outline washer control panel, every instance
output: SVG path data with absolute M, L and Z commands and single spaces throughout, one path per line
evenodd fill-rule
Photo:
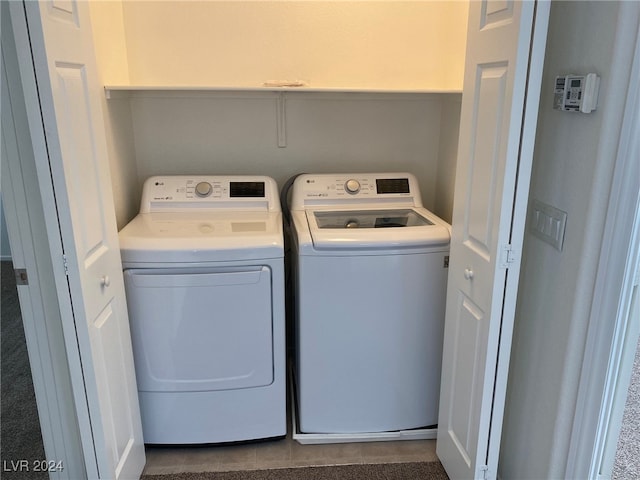
M 256 201 L 268 206 L 268 210 L 279 209 L 279 203 L 278 190 L 274 180 L 269 177 L 253 176 L 156 176 L 147 179 L 143 187 L 141 212 L 146 212 L 196 206 L 202 207 L 219 208 L 226 207 L 230 208 L 251 205 L 256 206 Z
M 328 177 L 322 176 L 311 176 L 306 178 L 303 186 L 304 192 L 306 197 L 342 197 L 351 196 L 372 197 L 384 195 L 393 195 L 410 196 L 412 192 L 410 179 L 408 177 L 386 178 L 378 178 L 371 176 L 334 176 Z
M 416 201 L 421 203 L 419 190 L 416 178 L 412 175 L 407 173 L 381 173 L 379 174 L 305 174 L 298 177 L 294 184 L 292 203 L 293 209 L 297 205 L 301 206 L 307 203 L 322 204 L 325 200 L 329 203 L 355 202 L 359 201 L 369 202 L 376 201 L 389 202 L 392 198 L 417 205 Z

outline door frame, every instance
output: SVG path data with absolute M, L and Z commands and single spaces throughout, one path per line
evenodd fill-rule
M 43 218 L 30 218 L 31 222 L 40 221 L 45 226 L 48 254 L 51 258 L 51 273 L 44 278 L 30 277 L 30 287 L 57 299 L 61 323 L 57 336 L 47 335 L 48 343 L 46 347 L 38 338 L 38 328 L 33 332 L 25 328 L 27 344 L 38 344 L 40 349 L 29 358 L 39 361 L 30 364 L 34 379 L 43 394 L 36 398 L 47 456 L 50 452 L 66 451 L 66 459 L 77 471 L 81 467 L 87 478 L 98 478 L 97 460 L 94 450 L 88 451 L 81 446 L 88 444 L 81 440 L 82 432 L 91 432 L 90 418 L 82 372 L 80 352 L 75 337 L 75 324 L 64 259 L 60 226 L 48 157 L 45 133 L 41 115 L 27 25 L 25 8 L 22 2 L 8 2 L 19 71 L 15 73 L 20 78 L 33 158 L 32 168 L 36 169 L 37 185 L 42 200 Z M 71 377 L 71 390 L 56 392 L 57 387 L 39 383 L 42 376 L 52 375 L 42 366 L 47 364 L 53 350 L 66 351 L 67 362 L 65 374 Z M 41 417 L 57 418 L 60 411 L 57 394 L 74 405 L 76 417 L 62 424 L 62 429 L 75 432 L 75 439 L 81 448 L 70 448 L 67 438 L 58 431 L 49 432 L 49 426 Z M 25 186 L 24 179 L 13 184 L 13 204 L 20 205 L 20 196 L 26 196 L 34 185 Z M 30 317 L 28 310 L 23 318 L 26 327 L 29 321 L 38 322 L 39 317 Z M 7 224 L 10 233 L 18 226 Z M 71 341 L 64 341 L 65 336 L 72 336 Z M 31 245 L 36 240 L 31 232 Z M 65 469 L 72 474 L 73 470 L 65 465 Z M 47 458 L 56 461 L 61 459 Z
M 72 394 L 67 356 L 63 344 L 61 322 L 51 268 L 51 257 L 47 245 L 41 197 L 28 192 L 24 184 L 37 181 L 33 151 L 28 129 L 13 40 L 5 37 L 3 41 L 2 63 L 3 77 L 2 143 L 3 151 L 2 170 L 4 205 L 14 269 L 25 269 L 28 274 L 28 283 L 17 287 L 31 373 L 38 412 L 38 417 L 46 458 L 56 462 L 61 462 L 65 469 L 50 472 L 50 479 L 74 479 L 86 470 L 81 453 L 76 413 Z M 3 28 L 11 30 L 6 11 Z

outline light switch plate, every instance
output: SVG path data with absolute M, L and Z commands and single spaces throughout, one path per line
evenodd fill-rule
M 562 252 L 567 217 L 567 213 L 554 207 L 534 199 L 531 210 L 531 216 L 529 224 L 530 232 L 535 236 L 548 243 L 558 250 Z

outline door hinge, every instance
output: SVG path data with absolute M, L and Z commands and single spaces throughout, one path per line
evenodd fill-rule
M 508 268 L 516 261 L 517 257 L 516 252 L 513 248 L 511 244 L 505 244 L 502 248 L 500 264 L 502 268 Z
M 65 271 L 65 275 L 67 276 L 69 275 L 67 258 L 65 254 L 62 255 L 64 269 Z
M 14 272 L 16 281 L 16 285 L 29 285 L 28 276 L 26 269 L 15 269 Z
M 488 465 L 483 465 L 479 467 L 479 471 L 480 470 L 482 476 L 480 477 L 484 480 L 488 480 L 489 476 L 489 472 Z

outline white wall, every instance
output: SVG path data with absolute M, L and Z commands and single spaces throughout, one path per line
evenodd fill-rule
M 303 80 L 311 87 L 432 89 L 439 90 L 462 90 L 468 2 L 419 0 L 407 1 L 236 1 L 169 2 L 124 2 L 124 20 L 131 83 L 139 85 L 182 85 L 259 86 L 269 80 Z
M 631 61 L 628 55 L 618 55 L 622 50 L 616 39 L 622 19 L 619 2 L 554 2 L 552 6 L 530 197 L 554 206 L 568 213 L 564 248 L 561 253 L 532 235 L 526 234 L 521 274 L 501 452 L 500 476 L 505 479 L 528 478 L 563 478 L 583 356 L 588 315 L 592 297 L 603 226 L 602 218 L 606 209 Z M 595 72 L 601 76 L 600 99 L 597 111 L 589 115 L 561 112 L 551 109 L 555 75 L 561 74 Z
M 462 84 L 468 3 L 421 1 L 404 2 L 242 1 L 165 2 L 103 1 L 89 2 L 100 76 L 105 85 L 215 86 L 260 86 L 265 80 L 302 79 L 317 87 L 459 90 Z M 115 95 L 104 104 L 117 225 L 122 228 L 138 211 L 141 185 L 148 176 L 158 174 L 262 174 L 274 177 L 280 185 L 292 174 L 306 172 L 406 170 L 418 176 L 425 205 L 446 220 L 451 221 L 460 105 L 460 93 L 424 94 L 321 93 L 293 92 L 285 94 L 286 148 L 277 147 L 277 94 L 270 92 L 230 92 L 200 93 L 139 93 L 129 98 Z
M 408 171 L 418 176 L 426 208 L 436 209 L 437 185 L 443 99 L 441 95 L 291 93 L 286 95 L 286 148 L 278 147 L 276 107 L 278 94 L 266 93 L 243 93 L 179 94 L 167 96 L 145 95 L 131 99 L 136 158 L 141 183 L 148 176 L 159 174 L 262 174 L 271 176 L 281 185 L 293 174 L 302 172 L 319 173 L 325 172 Z M 457 139 L 457 116 L 446 120 L 446 131 Z M 447 146 L 444 152 L 448 161 L 455 163 L 455 153 Z M 442 215 L 450 215 L 450 208 L 442 207 Z
M 455 183 L 461 105 L 461 95 L 450 95 L 442 98 L 442 114 L 440 124 L 440 143 L 438 161 L 438 166 L 435 190 L 435 204 L 432 211 L 451 224 L 452 219 Z
M 108 101 L 103 97 L 103 108 L 115 210 L 118 229 L 122 228 L 139 211 L 140 185 L 133 141 L 133 128 L 131 122 L 130 106 L 127 99 L 113 99 Z M 89 6 L 98 70 L 102 85 L 129 84 L 129 70 L 122 1 L 91 1 Z

